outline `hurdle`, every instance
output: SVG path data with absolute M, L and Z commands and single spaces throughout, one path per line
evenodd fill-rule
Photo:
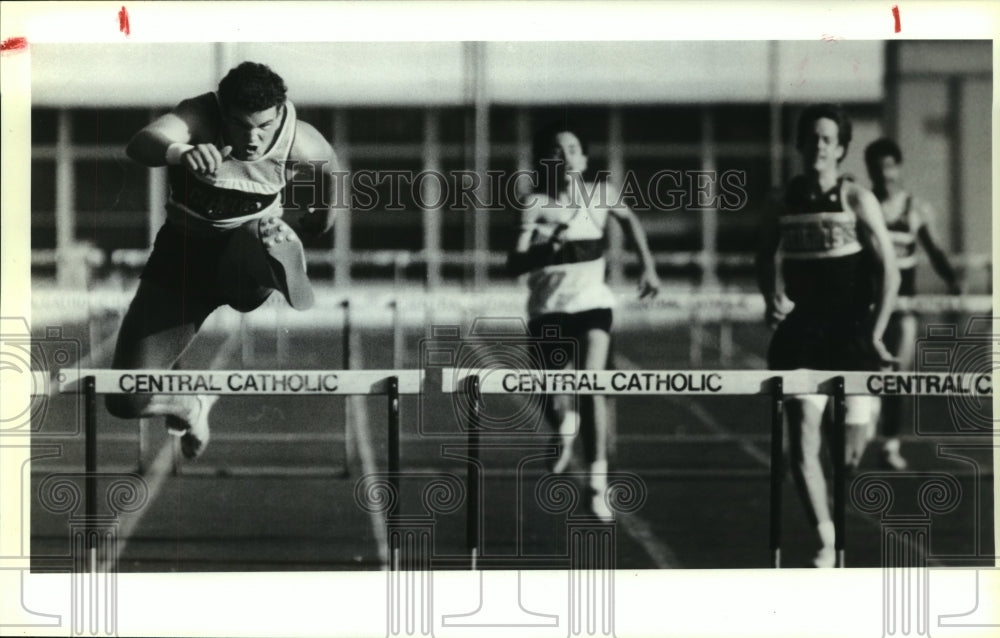
M 846 567 L 846 397 L 851 395 L 886 396 L 928 396 L 951 397 L 992 396 L 992 373 L 914 373 L 880 372 L 729 370 L 589 370 L 465 369 L 445 368 L 442 372 L 442 391 L 446 393 L 464 393 L 469 401 L 466 411 L 468 457 L 477 460 L 481 428 L 482 395 L 491 394 L 523 395 L 548 393 L 559 394 L 621 396 L 637 395 L 708 396 L 735 395 L 769 395 L 771 444 L 769 538 L 771 568 L 781 568 L 781 543 L 782 487 L 786 470 L 783 457 L 784 399 L 795 395 L 825 394 L 833 400 L 833 513 L 835 532 L 836 568 Z M 478 490 L 478 465 L 470 460 L 467 477 L 469 492 L 467 542 L 473 570 L 479 558 L 480 530 L 478 519 L 481 506 Z
M 383 395 L 387 397 L 388 469 L 395 476 L 394 485 L 397 489 L 400 463 L 399 430 L 400 426 L 399 397 L 404 394 L 419 394 L 422 390 L 425 373 L 421 370 L 153 370 L 63 369 L 56 374 L 55 379 L 59 393 L 84 395 L 85 470 L 85 511 L 88 523 L 88 571 L 97 572 L 97 542 L 93 533 L 97 518 L 97 481 L 98 463 L 97 396 L 104 394 L 168 394 L 181 395 L 204 394 L 257 396 L 266 395 L 325 396 L 364 396 Z M 38 388 L 48 380 L 44 373 L 34 372 L 35 382 Z

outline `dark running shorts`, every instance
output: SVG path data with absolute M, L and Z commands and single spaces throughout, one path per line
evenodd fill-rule
M 222 281 L 222 272 L 239 270 L 221 268 L 227 249 L 236 231 L 223 231 L 209 235 L 186 231 L 174 222 L 168 221 L 161 228 L 157 235 L 152 252 L 141 275 L 142 280 L 150 281 L 170 290 L 211 302 L 218 306 L 228 304 L 241 311 L 249 311 L 263 303 L 269 293 L 237 276 L 230 276 L 228 281 Z
M 582 345 L 585 341 L 587 332 L 592 329 L 598 329 L 610 333 L 613 319 L 612 309 L 602 308 L 575 313 L 552 313 L 538 316 L 530 320 L 528 325 L 529 331 L 538 346 L 538 352 L 542 359 L 540 369 L 562 369 L 568 364 L 575 368 L 579 367 L 581 363 Z
M 881 369 L 880 360 L 871 342 L 871 333 L 864 320 L 855 316 L 817 315 L 793 311 L 778 327 L 772 338 L 768 353 L 768 367 L 772 370 L 792 370 L 802 368 L 820 370 L 849 371 L 877 371 Z

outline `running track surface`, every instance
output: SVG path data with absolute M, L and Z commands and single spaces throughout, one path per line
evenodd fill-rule
M 174 475 L 171 445 L 160 420 L 149 420 L 143 456 L 150 499 L 140 511 L 120 517 L 119 570 L 142 572 L 332 570 L 375 570 L 385 566 L 384 520 L 358 506 L 354 491 L 362 474 L 386 470 L 385 398 L 239 397 L 222 397 L 212 411 L 213 441 L 198 462 L 181 462 L 180 475 Z M 615 436 L 611 470 L 635 474 L 645 487 L 645 503 L 637 512 L 618 518 L 615 535 L 617 569 L 694 568 L 759 568 L 768 566 L 769 415 L 766 397 L 675 398 L 639 397 L 611 401 Z M 535 494 L 546 461 L 528 460 L 516 471 L 526 449 L 550 441 L 544 428 L 540 433 L 510 433 L 487 440 L 498 445 L 482 452 L 485 469 L 483 566 L 490 569 L 568 568 L 566 515 L 541 510 Z M 929 565 L 993 565 L 992 453 L 989 438 L 919 437 L 910 430 L 902 445 L 913 471 L 945 471 L 957 477 L 963 492 L 955 511 L 932 517 Z M 182 368 L 339 369 L 342 361 L 340 322 L 332 329 L 276 332 L 262 329 L 244 335 L 202 334 L 182 360 Z M 51 513 L 39 503 L 39 483 L 51 473 L 83 471 L 83 437 L 72 434 L 79 397 L 52 397 L 42 419 L 35 423 L 31 495 L 32 556 L 68 554 L 68 515 Z M 402 470 L 415 475 L 404 480 L 400 513 L 421 514 L 421 491 L 431 474 L 450 474 L 464 484 L 464 463 L 442 457 L 443 446 L 463 444 L 450 396 L 402 398 Z M 676 330 L 641 328 L 615 331 L 614 362 L 621 368 L 678 369 L 688 367 L 689 329 L 680 325 Z M 138 461 L 138 425 L 109 416 L 99 405 L 99 468 L 108 472 L 134 472 Z M 805 567 L 817 548 L 789 476 L 784 483 L 783 565 Z M 436 569 L 465 568 L 465 508 L 462 502 L 453 512 L 434 515 L 434 565 Z M 880 566 L 881 520 L 848 506 L 848 567 Z M 64 326 L 62 336 L 79 341 L 91 367 L 107 367 L 117 319 L 112 317 L 96 327 Z M 356 328 L 356 367 L 392 368 L 392 331 Z M 735 331 L 736 356 L 731 367 L 759 368 L 769 334 L 758 326 L 738 325 Z M 951 419 L 945 400 L 921 400 L 919 411 L 922 427 L 947 430 Z M 916 479 L 895 476 L 897 499 L 892 513 L 916 513 Z M 957 442 L 979 445 L 974 466 L 940 456 L 937 445 Z M 421 332 L 407 331 L 402 367 L 418 367 Z M 487 409 L 509 415 L 514 397 L 490 397 Z M 878 472 L 878 444 L 870 445 L 860 472 Z M 709 342 L 702 368 L 717 367 L 718 355 Z M 344 412 L 350 412 L 353 428 L 346 433 Z M 263 470 L 289 476 L 260 476 Z

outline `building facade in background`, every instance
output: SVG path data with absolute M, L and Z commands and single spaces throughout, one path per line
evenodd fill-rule
M 968 291 L 983 292 L 989 285 L 991 221 L 990 201 L 991 155 L 992 46 L 990 42 L 887 42 L 830 40 L 818 42 L 459 42 L 405 43 L 36 45 L 32 51 L 32 247 L 35 279 L 80 285 L 80 265 L 89 261 L 96 281 L 115 268 L 140 265 L 164 216 L 165 174 L 133 164 L 123 154 L 129 136 L 183 97 L 213 89 L 228 69 L 246 58 L 268 64 L 284 77 L 300 112 L 333 143 L 348 171 L 372 175 L 373 203 L 339 219 L 334 233 L 311 245 L 311 271 L 334 282 L 397 280 L 478 287 L 507 278 L 502 263 L 517 233 L 517 214 L 505 206 L 478 207 L 475 201 L 444 202 L 433 179 L 393 189 L 393 174 L 443 173 L 480 175 L 479 200 L 490 201 L 490 187 L 502 191 L 510 174 L 531 167 L 531 131 L 555 120 L 570 119 L 589 137 L 592 168 L 608 170 L 620 183 L 628 174 L 645 190 L 655 181 L 661 196 L 634 199 L 662 275 L 708 287 L 749 285 L 751 237 L 769 192 L 797 170 L 793 130 L 801 105 L 815 101 L 844 102 L 855 122 L 855 138 L 844 168 L 864 183 L 863 146 L 885 133 L 897 137 L 904 151 L 908 181 L 941 213 L 936 226 L 947 250 L 964 258 Z M 611 283 L 623 282 L 639 266 L 614 231 L 609 245 Z M 741 174 L 744 200 L 721 202 L 718 175 Z M 921 271 L 921 290 L 935 292 L 936 278 Z M 680 171 L 680 182 L 655 177 Z

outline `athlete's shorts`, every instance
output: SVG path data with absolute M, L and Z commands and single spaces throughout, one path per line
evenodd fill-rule
M 611 308 L 600 308 L 574 313 L 553 313 L 540 315 L 531 319 L 528 325 L 530 333 L 538 347 L 542 359 L 541 366 L 547 369 L 561 369 L 569 365 L 579 367 L 583 344 L 589 330 L 595 329 L 610 333 L 613 320 L 613 314 Z
M 794 310 L 781 322 L 772 338 L 768 353 L 768 367 L 772 370 L 785 370 L 804 369 L 846 371 L 877 371 L 881 369 L 880 359 L 871 341 L 871 332 L 863 317 L 854 316 L 809 314 Z
M 879 371 L 883 365 L 871 341 L 871 332 L 863 317 L 809 314 L 794 311 L 780 323 L 772 339 L 768 353 L 768 365 L 770 370 L 790 370 L 803 369 L 845 371 Z M 867 395 L 847 396 L 845 420 L 847 424 L 867 425 L 871 422 L 874 398 Z M 821 411 L 825 408 L 828 396 L 824 395 L 802 395 L 793 398 L 810 403 Z
M 228 304 L 241 311 L 250 311 L 265 302 L 271 291 L 260 288 L 255 282 L 239 275 L 245 270 L 237 263 L 242 255 L 233 255 L 234 239 L 244 240 L 241 247 L 251 235 L 249 228 L 209 233 L 187 231 L 175 222 L 168 220 L 158 232 L 152 252 L 141 275 L 142 279 L 151 281 L 170 290 L 177 290 L 188 296 L 210 301 L 218 305 Z M 265 259 L 262 248 L 254 259 Z M 245 247 L 236 252 L 247 253 Z

